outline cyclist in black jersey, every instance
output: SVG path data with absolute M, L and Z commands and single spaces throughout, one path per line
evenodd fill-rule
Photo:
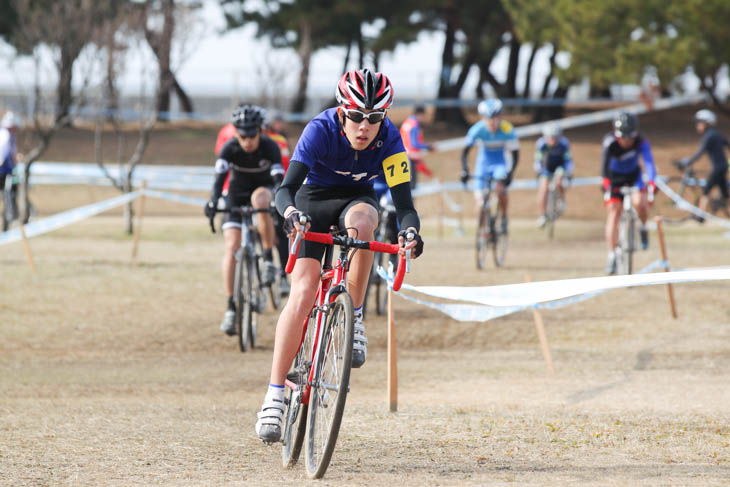
M 730 144 L 727 138 L 720 134 L 715 127 L 717 120 L 715 115 L 711 110 L 703 109 L 695 113 L 696 131 L 703 135 L 698 151 L 690 157 L 685 158 L 680 161 L 681 167 L 688 167 L 701 157 L 706 152 L 711 163 L 712 168 L 699 203 L 699 208 L 704 211 L 708 211 L 709 201 L 709 194 L 714 186 L 718 186 L 724 202 L 728 201 L 728 187 L 727 174 L 729 161 L 725 151 L 725 147 L 730 148 Z M 704 218 L 698 217 L 698 221 L 704 222 Z
M 263 108 L 251 105 L 242 105 L 235 110 L 232 117 L 232 123 L 236 129 L 235 137 L 226 142 L 218 155 L 215 167 L 216 176 L 211 193 L 210 201 L 205 205 L 205 213 L 210 219 L 214 216 L 227 174 L 230 170 L 229 188 L 226 203 L 227 207 L 250 205 L 258 209 L 269 208 L 273 199 L 273 189 L 283 180 L 283 171 L 279 146 L 262 132 L 264 117 Z M 233 292 L 235 269 L 235 254 L 241 243 L 241 216 L 227 213 L 224 218 L 222 227 L 225 244 L 225 250 L 222 260 L 222 268 L 224 288 L 228 297 L 227 308 L 220 329 L 228 335 L 235 335 L 235 307 L 233 297 Z M 265 265 L 262 280 L 264 285 L 272 283 L 276 275 L 276 270 L 272 261 L 272 248 L 274 240 L 273 220 L 269 214 L 259 212 L 257 223 L 263 246 Z

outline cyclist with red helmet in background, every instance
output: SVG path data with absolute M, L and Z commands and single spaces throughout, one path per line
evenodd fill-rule
M 648 190 L 653 195 L 655 188 L 656 169 L 649 141 L 638 133 L 639 123 L 636 115 L 628 112 L 620 112 L 612 122 L 613 132 L 604 137 L 602 155 L 602 169 L 604 200 L 608 212 L 605 230 L 605 236 L 608 252 L 607 274 L 616 274 L 616 255 L 615 250 L 618 243 L 618 224 L 623 209 L 621 187 L 630 186 L 638 188 L 639 192 L 632 195 L 632 203 L 636 208 L 640 223 L 639 231 L 642 249 L 648 248 L 648 232 L 645 224 L 648 216 Z M 643 162 L 643 169 L 640 163 L 640 158 Z
M 235 136 L 224 144 L 217 156 L 215 167 L 216 176 L 212 187 L 210 200 L 205 207 L 206 217 L 213 219 L 224 184 L 230 173 L 229 189 L 226 199 L 227 207 L 250 205 L 258 209 L 264 209 L 269 207 L 273 198 L 272 188 L 283 178 L 279 147 L 271 139 L 262 133 L 264 118 L 263 108 L 252 105 L 241 105 L 232 114 L 232 124 L 236 130 Z M 235 267 L 235 253 L 241 244 L 241 231 L 242 219 L 241 215 L 227 213 L 224 218 L 222 227 L 225 246 L 225 250 L 222 260 L 222 269 L 224 288 L 228 296 L 227 307 L 220 329 L 228 335 L 235 335 L 235 308 L 233 294 Z M 261 284 L 270 284 L 275 280 L 276 273 L 272 258 L 272 249 L 274 238 L 273 220 L 268 213 L 259 213 L 257 220 L 258 230 L 261 235 L 265 264 Z
M 422 129 L 421 125 L 424 123 L 426 116 L 425 108 L 418 104 L 414 109 L 412 114 L 400 125 L 400 133 L 410 162 L 413 169 L 411 184 L 413 190 L 416 186 L 418 173 L 422 173 L 427 177 L 432 178 L 433 174 L 423 160 L 423 152 L 432 150 L 432 146 L 424 142 Z
M 707 212 L 709 204 L 709 194 L 714 186 L 718 187 L 725 205 L 729 197 L 727 175 L 729 162 L 725 151 L 725 147 L 730 148 L 730 144 L 726 138 L 718 132 L 716 128 L 717 118 L 714 112 L 706 109 L 702 109 L 695 113 L 696 130 L 702 137 L 699 148 L 695 154 L 680 161 L 680 167 L 689 167 L 706 152 L 711 163 L 712 170 L 707 179 L 699 205 L 700 209 Z M 704 222 L 704 217 L 695 217 L 699 222 Z
M 349 235 L 364 240 L 372 240 L 378 223 L 378 206 L 373 188 L 373 180 L 383 173 L 390 188 L 400 227 L 399 244 L 412 249 L 415 258 L 423 251 L 423 241 L 418 234 L 420 222 L 412 200 L 410 184 L 411 170 L 399 131 L 386 115 L 393 100 L 393 88 L 390 81 L 384 74 L 363 69 L 349 71 L 340 78 L 335 91 L 338 106 L 325 110 L 307 124 L 295 148 L 285 179 L 276 194 L 276 208 L 285 217 L 286 229 L 290 237 L 303 230 L 300 220 L 306 218 L 306 228 L 316 232 L 328 232 L 332 224 L 347 230 Z M 269 386 L 255 428 L 257 435 L 266 443 L 280 440 L 284 402 L 284 380 L 298 348 L 305 319 L 311 309 L 319 282 L 324 245 L 302 240 L 297 262 L 291 277 L 291 293 L 277 323 Z M 367 350 L 362 314 L 362 307 L 373 258 L 372 252 L 360 250 L 353 257 L 348 277 L 348 287 L 355 309 L 352 367 L 361 367 L 365 361 Z M 416 238 L 406 243 L 405 232 L 413 232 Z

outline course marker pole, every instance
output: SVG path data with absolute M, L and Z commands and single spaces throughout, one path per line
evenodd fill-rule
M 393 300 L 393 293 L 392 289 L 388 289 L 387 302 L 388 339 L 387 337 L 388 353 L 388 357 L 387 361 L 388 369 L 388 400 L 390 412 L 396 412 L 398 399 L 397 395 L 398 391 L 397 362 L 397 357 Z
M 541 348 L 546 364 L 551 375 L 554 374 L 554 370 L 549 347 L 544 327 L 544 323 L 541 314 L 537 308 L 533 307 L 532 310 L 538 337 L 540 342 Z M 526 282 L 532 282 L 531 276 L 526 276 Z
M 145 205 L 147 184 L 146 180 L 141 181 L 141 195 L 139 205 L 137 221 L 134 227 L 133 245 L 131 259 L 136 260 L 138 247 L 140 237 Z
M 21 234 L 26 257 L 28 261 L 30 269 L 32 273 L 36 273 L 36 269 L 34 261 L 30 247 L 29 242 L 24 229 L 24 225 L 22 221 L 22 214 L 20 218 L 18 218 L 19 228 Z
M 663 220 L 661 216 L 657 216 L 655 219 L 656 221 L 657 231 L 660 248 L 663 261 L 666 263 L 668 262 L 667 252 L 666 247 L 663 229 Z M 670 305 L 672 315 L 674 319 L 678 318 L 672 284 L 666 284 Z M 664 265 L 664 272 L 670 272 L 668 265 Z

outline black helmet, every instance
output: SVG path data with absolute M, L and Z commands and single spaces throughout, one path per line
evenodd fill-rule
M 614 118 L 613 123 L 614 135 L 617 137 L 631 138 L 638 136 L 638 129 L 639 125 L 637 115 L 627 112 L 622 112 Z
M 252 105 L 240 105 L 232 114 L 231 122 L 235 127 L 240 135 L 245 136 L 254 136 L 261 128 L 264 122 L 264 110 L 258 106 Z

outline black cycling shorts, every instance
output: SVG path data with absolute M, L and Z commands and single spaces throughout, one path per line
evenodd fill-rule
M 612 172 L 609 174 L 611 199 L 620 201 L 624 198 L 621 192 L 621 188 L 625 186 L 639 186 L 642 190 L 643 188 L 640 177 L 641 175 L 641 171 L 638 167 L 634 172 L 624 174 Z
M 303 185 L 295 195 L 295 207 L 311 217 L 311 226 L 310 231 L 314 232 L 325 233 L 329 232 L 331 226 L 336 225 L 340 230 L 345 228 L 344 218 L 348 210 L 357 203 L 363 202 L 369 204 L 377 210 L 378 206 L 374 189 L 370 186 L 347 188 L 328 188 L 309 185 Z M 300 246 L 298 258 L 307 257 L 321 261 L 325 250 L 325 245 L 316 242 L 302 241 Z
M 703 193 L 706 197 L 708 195 L 714 186 L 718 186 L 720 190 L 721 194 L 724 199 L 729 199 L 728 193 L 727 170 L 721 171 L 712 171 L 710 175 L 707 179 L 706 184 L 704 188 Z
M 230 193 L 226 198 L 227 207 L 232 208 L 230 207 L 251 206 L 251 196 L 254 190 L 239 192 L 232 195 Z M 225 213 L 223 217 L 221 229 L 225 229 L 232 228 L 241 229 L 242 225 L 242 215 L 239 213 L 234 214 L 230 213 Z M 272 188 L 267 186 L 270 191 Z

